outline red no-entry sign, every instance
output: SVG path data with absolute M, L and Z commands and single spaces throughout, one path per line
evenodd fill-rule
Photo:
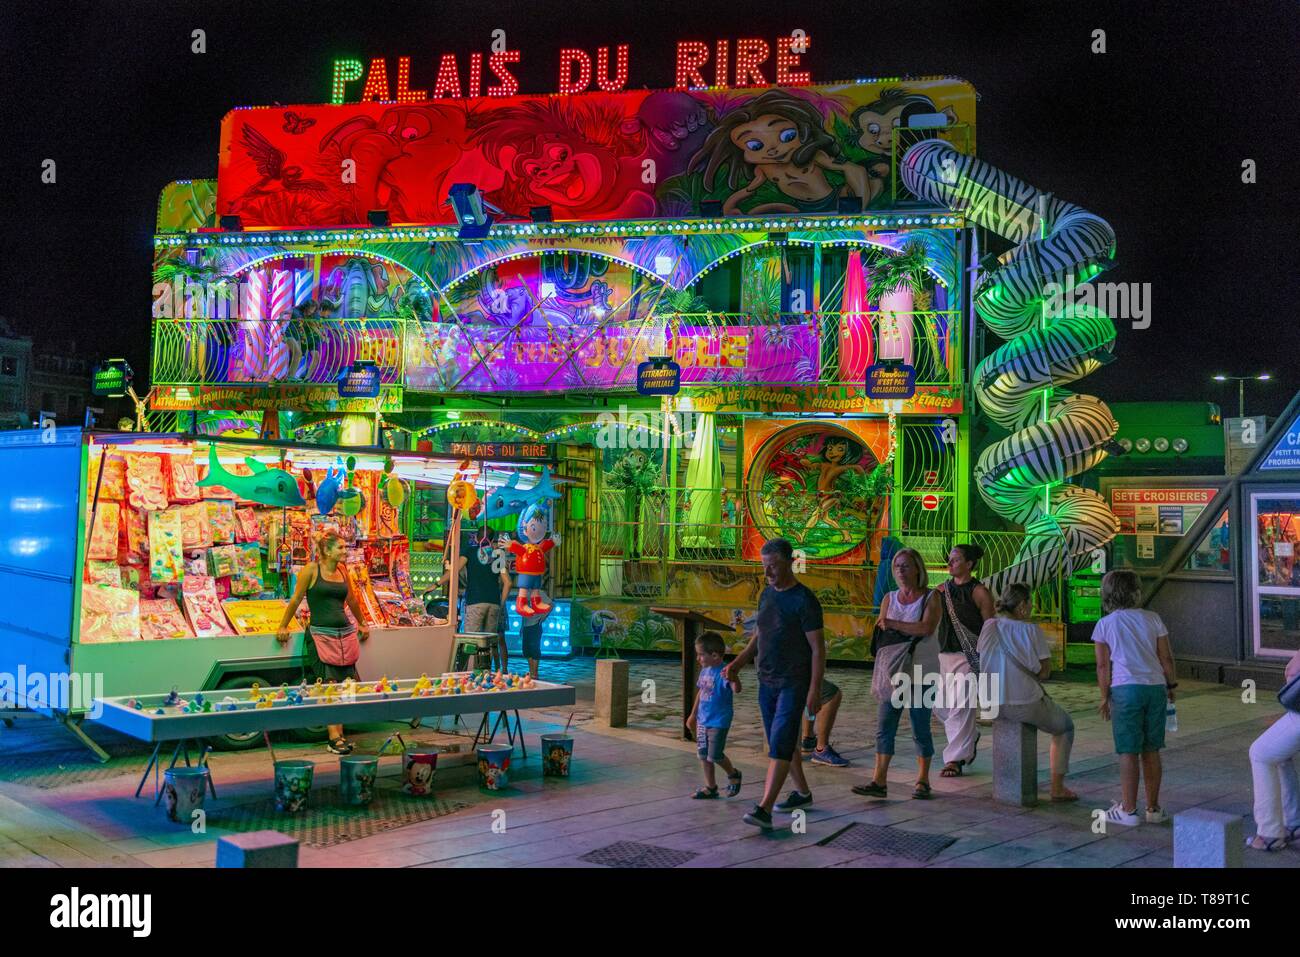
M 933 494 L 926 494 L 921 500 L 922 507 L 926 510 L 932 511 L 937 509 L 939 505 L 939 497 Z

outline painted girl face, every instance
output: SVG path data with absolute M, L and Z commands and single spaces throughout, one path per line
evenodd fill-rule
M 787 118 L 772 114 L 765 114 L 733 130 L 730 137 L 733 144 L 743 151 L 745 161 L 752 165 L 786 163 L 802 143 L 796 124 Z
M 902 105 L 881 114 L 870 111 L 864 113 L 859 117 L 858 122 L 861 133 L 859 144 L 870 153 L 887 156 L 891 153 L 895 129 L 901 125 Z
M 828 463 L 838 464 L 846 460 L 848 455 L 848 444 L 841 440 L 831 440 L 826 443 L 824 450 L 824 455 Z

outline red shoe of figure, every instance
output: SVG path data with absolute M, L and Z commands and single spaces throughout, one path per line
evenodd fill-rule
M 535 613 L 528 603 L 526 595 L 521 592 L 518 596 L 516 602 L 516 610 L 523 618 L 531 618 Z
M 532 598 L 531 607 L 534 614 L 539 614 L 547 612 L 551 609 L 551 605 L 543 601 L 540 595 L 536 595 Z

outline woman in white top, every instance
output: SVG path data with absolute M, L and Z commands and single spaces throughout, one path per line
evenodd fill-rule
M 997 684 L 989 692 L 996 695 L 997 718 L 1030 725 L 1052 736 L 1050 751 L 1052 803 L 1075 801 L 1079 796 L 1065 787 L 1074 735 L 1074 725 L 1070 716 L 1046 694 L 1041 684 L 1051 674 L 1051 649 L 1041 627 L 1029 620 L 1031 613 L 1030 592 L 1023 584 L 1012 584 L 1005 589 L 996 604 L 997 616 L 986 620 L 979 635 L 978 648 L 981 672 Z
M 1254 741 L 1249 751 L 1253 781 L 1256 835 L 1247 840 L 1247 846 L 1255 850 L 1276 851 L 1300 840 L 1300 777 L 1297 773 L 1296 758 L 1300 753 L 1300 712 L 1288 710 Z M 1300 651 L 1297 651 L 1285 668 L 1284 682 L 1288 682 L 1300 675 Z
M 888 767 L 894 753 L 895 736 L 904 709 L 908 710 L 917 754 L 918 775 L 913 794 L 916 799 L 930 799 L 929 769 L 934 750 L 931 732 L 931 709 L 923 705 L 925 689 L 912 684 L 913 666 L 921 663 L 923 673 L 933 673 L 937 665 L 937 644 L 933 636 L 942 610 L 937 593 L 928 589 L 924 562 L 917 550 L 906 548 L 896 553 L 892 561 L 893 575 L 900 588 L 887 594 L 882 601 L 878 623 L 883 631 L 874 652 L 872 690 L 878 702 L 875 766 L 872 783 L 851 788 L 858 795 L 885 798 Z M 895 689 L 894 673 L 902 673 L 908 679 Z M 894 704 L 896 695 L 902 703 Z
M 1113 735 L 1121 772 L 1121 801 L 1112 804 L 1105 817 L 1109 823 L 1134 827 L 1140 820 L 1137 811 L 1139 764 L 1147 798 L 1146 823 L 1163 823 L 1168 817 L 1159 805 L 1162 766 L 1159 752 L 1164 746 L 1167 704 L 1174 701 L 1175 669 L 1168 632 L 1158 614 L 1138 607 L 1142 591 L 1137 574 L 1127 569 L 1109 571 L 1102 580 L 1101 596 L 1104 615 L 1093 631 L 1102 718 L 1112 721 Z

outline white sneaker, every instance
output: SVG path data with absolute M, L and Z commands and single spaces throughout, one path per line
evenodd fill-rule
M 1163 808 L 1157 807 L 1155 808 L 1147 808 L 1145 814 L 1146 823 L 1151 824 L 1161 824 L 1166 822 L 1169 818 Z
M 1137 826 L 1140 822 L 1140 818 L 1136 812 L 1128 812 L 1123 809 L 1120 802 L 1114 802 L 1106 812 L 1106 822 L 1116 824 L 1127 827 Z

